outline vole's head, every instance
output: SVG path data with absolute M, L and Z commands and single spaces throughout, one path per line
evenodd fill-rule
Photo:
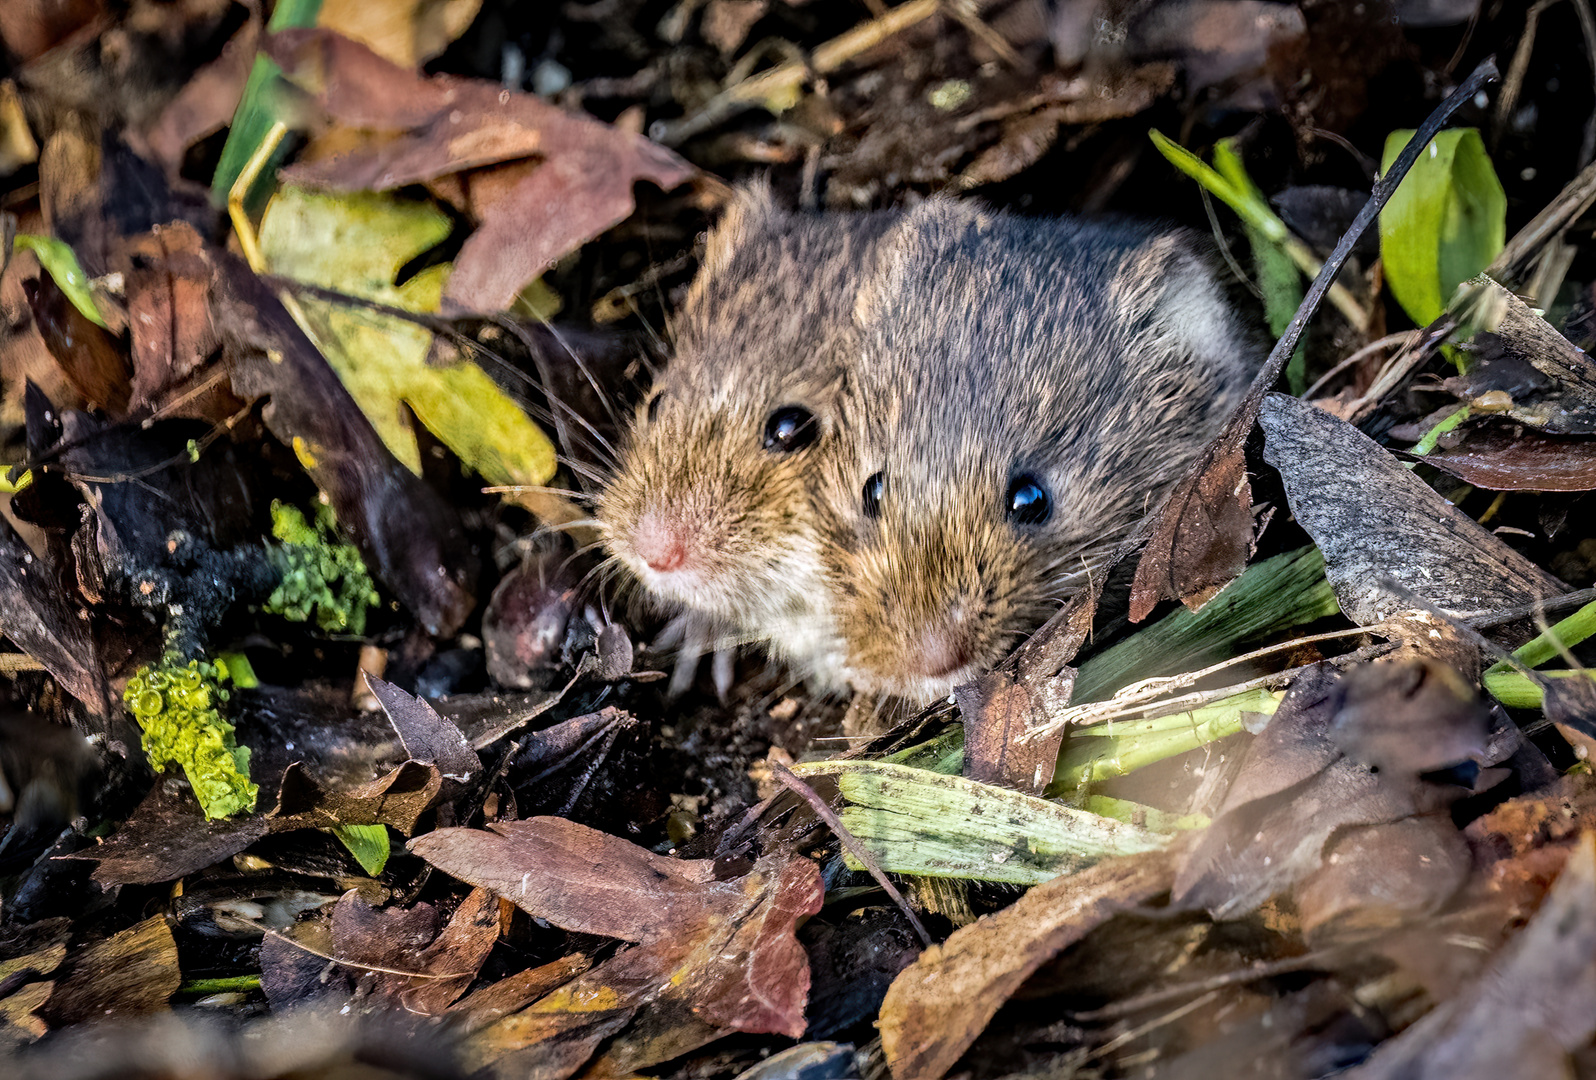
M 783 214 L 759 191 L 739 196 L 708 240 L 702 268 L 678 317 L 675 356 L 638 411 L 615 474 L 599 497 L 598 514 L 607 545 L 661 607 L 704 615 L 727 631 L 753 637 L 769 636 L 799 618 L 824 620 L 825 597 L 808 485 L 820 461 L 837 453 L 838 403 L 847 375 L 835 339 L 848 326 L 861 258 L 870 238 L 834 218 Z
M 1153 233 L 1139 226 L 1020 219 L 959 203 L 934 201 L 911 212 L 883 241 L 877 272 L 858 294 L 855 368 L 843 410 L 843 451 L 819 488 L 825 552 L 846 675 L 853 686 L 925 702 L 996 664 L 1098 570 L 1138 519 L 1152 509 L 1226 417 L 1258 358 L 1198 249 L 1185 234 Z

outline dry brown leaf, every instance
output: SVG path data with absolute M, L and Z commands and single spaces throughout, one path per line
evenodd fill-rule
M 366 968 L 374 971 L 376 992 L 396 999 L 408 1011 L 425 1015 L 440 1015 L 469 985 L 497 942 L 499 927 L 498 899 L 484 889 L 475 889 L 462 901 L 447 924 L 439 928 L 438 912 L 429 904 L 419 903 L 408 909 L 371 907 L 352 890 L 339 899 L 332 912 L 330 928 L 334 956 L 357 973 Z M 415 976 L 394 973 L 415 972 Z
M 1253 550 L 1252 500 L 1245 459 L 1245 445 L 1257 416 L 1259 387 L 1257 383 L 1220 434 L 1181 480 L 1156 518 L 1135 573 L 1130 606 L 1131 621 L 1142 621 L 1163 598 L 1177 598 L 1195 611 L 1240 574 Z
M 881 1009 L 879 1024 L 883 1049 L 895 1080 L 934 1080 L 947 1072 L 1019 987 L 1039 967 L 1127 905 L 1135 906 L 1168 889 L 1174 876 L 1168 854 L 1159 852 L 1107 860 L 1077 874 L 1059 877 L 1031 889 L 1014 904 L 956 931 L 946 942 L 929 948 L 893 982 Z
M 99 860 L 92 876 L 100 885 L 147 884 L 175 880 L 235 855 L 268 833 L 268 823 L 261 815 L 207 820 L 187 787 L 171 776 L 159 780 L 140 804 L 112 836 L 66 857 Z
M 1411 607 L 1414 595 L 1460 617 L 1508 608 L 1567 592 L 1567 587 L 1465 515 L 1359 430 L 1310 404 L 1281 394 L 1270 394 L 1259 415 L 1266 434 L 1265 459 L 1280 471 L 1292 512 L 1325 556 L 1327 576 L 1347 617 L 1364 626 Z
M 567 929 L 641 942 L 525 1009 L 485 1027 L 472 1040 L 478 1062 L 520 1075 L 564 1076 L 582 1065 L 602 1041 L 615 1035 L 643 1008 L 644 1036 L 612 1046 L 598 1073 L 612 1075 L 658 1063 L 732 1031 L 802 1034 L 809 979 L 808 961 L 794 934 L 799 920 L 818 911 L 823 896 L 817 869 L 808 860 L 777 855 L 762 857 L 744 877 L 715 881 L 713 860 L 673 860 L 561 818 L 499 822 L 486 830 L 442 829 L 411 841 L 411 850 L 447 873 L 491 890 L 532 914 Z
M 114 417 L 125 414 L 129 402 L 131 369 L 127 354 L 115 336 L 83 315 L 57 286 L 46 270 L 39 268 L 37 279 L 24 280 L 23 287 L 35 326 L 45 346 L 74 390 L 82 397 L 87 407 L 102 409 Z
M 200 394 L 190 392 L 214 372 L 209 370 L 221 347 L 211 312 L 210 291 L 212 269 L 199 233 L 182 221 L 130 239 L 118 253 L 117 264 L 125 279 L 132 346 L 133 374 L 130 408 L 141 412 L 160 411 L 165 415 L 187 416 L 218 423 L 239 410 L 244 404 L 232 395 L 223 371 L 215 369 L 212 388 Z
M 1426 1080 L 1433 1077 L 1449 1080 L 1539 1080 L 1544 1077 L 1574 1074 L 1568 1055 L 1584 1047 L 1596 1031 L 1596 832 L 1586 831 L 1543 904 L 1524 930 L 1499 952 L 1488 971 L 1449 1001 L 1445 1002 L 1394 1039 L 1382 1044 L 1364 1064 L 1344 1074 L 1349 1080 Z
M 638 942 L 667 940 L 703 919 L 715 902 L 709 890 L 714 882 L 714 863 L 708 860 L 681 860 L 655 854 L 624 840 L 561 818 L 545 817 L 489 824 L 488 829 L 444 828 L 413 839 L 409 850 L 450 875 L 492 891 L 532 915 L 569 930 Z
M 389 190 L 475 169 L 536 158 L 535 169 L 520 165 L 488 202 L 472 191 L 479 226 L 459 251 L 444 294 L 445 310 L 492 312 L 507 309 L 526 284 L 552 267 L 559 259 L 627 217 L 633 210 L 632 184 L 644 179 L 670 190 L 690 178 L 695 170 L 675 154 L 644 138 L 488 82 L 447 77 L 424 78 L 384 60 L 364 46 L 323 30 L 294 30 L 272 35 L 265 47 L 295 83 L 309 90 L 332 118 L 345 125 L 384 133 L 322 160 L 301 162 L 283 173 L 289 182 L 347 190 Z
M 549 963 L 501 978 L 472 993 L 449 1007 L 449 1014 L 462 1018 L 465 1033 L 473 1032 L 507 1015 L 515 1013 L 591 968 L 591 960 L 586 956 L 575 954 Z
M 408 761 L 370 782 L 352 785 L 320 779 L 301 762 L 293 762 L 283 771 L 277 804 L 267 815 L 268 826 L 274 833 L 306 828 L 329 828 L 339 825 L 389 825 L 405 836 L 411 834 L 420 815 L 436 801 L 444 785 L 437 766 Z
M 1500 491 L 1556 491 L 1575 492 L 1596 490 L 1596 439 L 1585 437 L 1550 437 L 1526 430 L 1520 425 L 1495 423 L 1469 428 L 1460 443 L 1449 444 L 1445 435 L 1435 451 L 1421 459 L 1477 487 Z
M 481 762 L 461 731 L 454 723 L 440 716 L 425 699 L 408 694 L 380 678 L 368 674 L 363 677 L 394 728 L 412 761 L 435 766 L 444 781 L 458 786 L 468 784 L 481 770 Z
M 955 691 L 966 732 L 964 775 L 983 782 L 997 783 L 1038 795 L 1050 782 L 1065 732 L 1061 728 L 1056 738 L 1029 738 L 1029 733 L 1069 704 L 1077 669 L 1068 665 L 1088 637 L 1107 575 L 1101 574 L 1016 649 L 1010 663 Z M 1127 541 L 1109 562 L 1116 563 L 1135 541 Z

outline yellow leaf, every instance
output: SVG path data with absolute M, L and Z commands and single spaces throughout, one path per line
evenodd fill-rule
M 432 332 L 415 322 L 360 306 L 301 296 L 298 303 L 305 328 L 393 454 L 419 473 L 420 453 L 401 402 L 443 443 L 492 485 L 538 485 L 547 483 L 556 468 L 554 448 L 547 437 L 480 367 L 466 360 L 443 368 L 426 363 Z M 423 313 L 436 311 L 450 266 L 432 266 L 399 286 L 393 282 L 401 267 L 445 238 L 451 229 L 449 219 L 430 205 L 372 192 L 333 194 L 286 186 L 271 202 L 260 227 L 260 245 L 269 271 L 392 307 Z

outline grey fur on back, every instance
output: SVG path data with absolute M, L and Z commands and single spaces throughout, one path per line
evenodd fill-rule
M 1261 344 L 1228 301 L 1202 245 L 1192 234 L 1132 222 L 1026 218 L 939 198 L 912 210 L 882 241 L 873 278 L 860 289 L 855 314 L 855 364 L 844 406 L 844 471 L 822 483 L 829 566 L 844 598 L 837 615 L 855 668 L 894 671 L 952 611 L 958 612 L 975 669 L 995 663 L 1020 636 L 1046 618 L 1153 507 L 1229 415 L 1262 359 Z M 1040 526 L 1017 525 L 1005 519 L 1008 484 L 1022 475 L 1036 478 L 1052 496 L 1051 517 Z M 878 471 L 886 479 L 878 520 L 860 513 L 860 485 Z M 944 691 L 937 678 L 887 679 L 891 691 L 921 697 Z

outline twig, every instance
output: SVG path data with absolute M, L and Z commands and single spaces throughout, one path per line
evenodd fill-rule
M 813 74 L 823 75 L 836 70 L 857 55 L 939 12 L 943 0 L 910 0 L 818 46 L 812 53 L 809 62 L 789 61 L 759 75 L 739 82 L 723 90 L 694 113 L 677 120 L 656 123 L 650 130 L 650 137 L 666 146 L 676 146 L 737 114 L 793 91 Z
M 1349 355 L 1326 372 L 1307 389 L 1302 395 L 1305 400 L 1311 400 L 1316 392 L 1337 375 L 1377 351 L 1399 344 L 1410 346 L 1418 340 L 1419 332 L 1415 330 L 1386 335 L 1371 342 Z
M 772 775 L 785 787 L 804 800 L 832 831 L 843 847 L 859 861 L 909 921 L 925 947 L 930 947 L 934 942 L 911 907 L 890 880 L 870 853 L 842 824 L 839 817 L 816 792 L 781 763 L 772 761 Z
M 1296 667 L 1273 673 L 1239 684 L 1162 700 L 1173 691 L 1193 685 L 1228 668 L 1316 642 L 1363 635 L 1392 636 L 1385 622 L 1328 632 L 1276 643 L 1195 671 L 1146 679 L 1126 686 L 1109 699 L 1065 708 L 1055 719 L 1026 733 L 1025 739 L 1041 738 L 1066 726 L 1082 727 L 1106 723 L 1128 716 L 1144 714 L 1154 709 L 1160 710 L 1156 715 L 1168 715 L 1230 697 L 1247 690 L 1270 686 L 1271 681 L 1300 670 Z
M 1455 91 L 1426 119 L 1383 176 L 1374 184 L 1371 195 L 1316 276 L 1296 314 L 1273 349 L 1257 381 L 1272 385 L 1293 353 L 1306 328 L 1358 241 L 1383 209 L 1420 155 L 1445 125 L 1456 110 L 1479 94 L 1486 84 L 1499 76 L 1493 57 L 1486 57 Z

